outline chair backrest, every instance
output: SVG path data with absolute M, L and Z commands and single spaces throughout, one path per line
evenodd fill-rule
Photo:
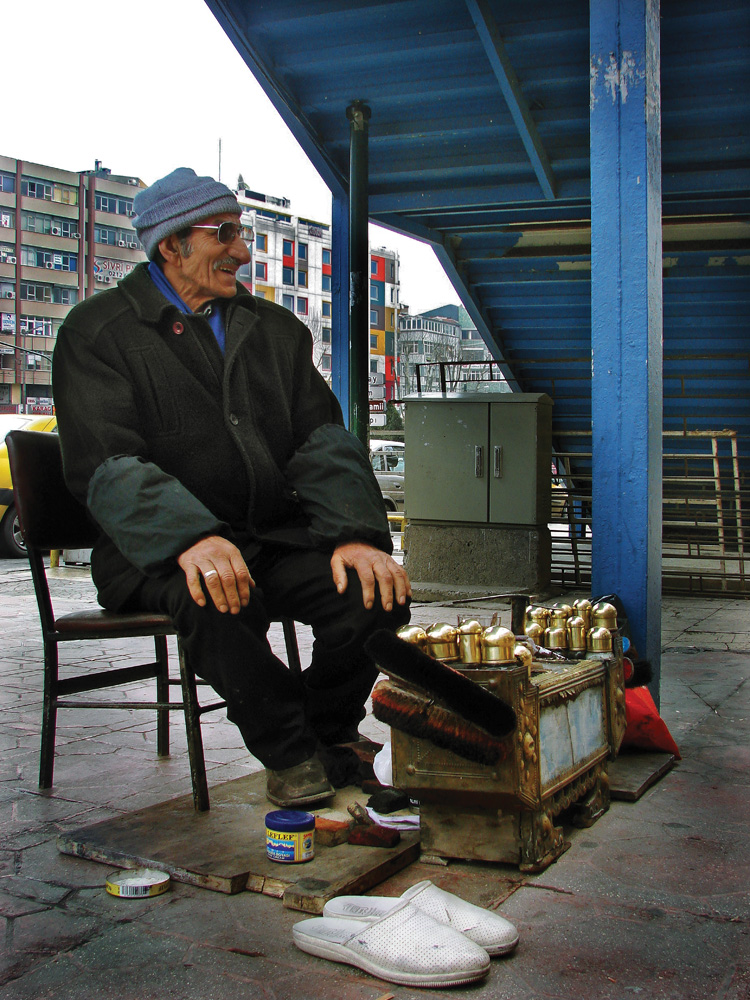
M 83 549 L 92 547 L 98 535 L 96 527 L 90 519 L 85 508 L 69 491 L 64 480 L 60 443 L 57 433 L 23 430 L 13 430 L 6 436 L 15 503 L 26 545 L 29 550 L 66 549 Z

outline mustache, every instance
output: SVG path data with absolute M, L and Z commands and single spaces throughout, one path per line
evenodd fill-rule
M 239 265 L 237 260 L 231 256 L 227 256 L 215 262 L 212 269 L 215 271 L 224 267 L 231 267 L 236 269 Z

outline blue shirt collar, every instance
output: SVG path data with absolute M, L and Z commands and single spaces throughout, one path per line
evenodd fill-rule
M 186 305 L 164 274 L 162 270 L 154 260 L 148 264 L 148 272 L 153 282 L 166 298 L 182 312 L 186 314 L 192 314 L 193 310 Z M 212 329 L 223 355 L 225 348 L 225 329 L 223 309 L 216 303 L 212 303 L 206 310 L 205 317 Z

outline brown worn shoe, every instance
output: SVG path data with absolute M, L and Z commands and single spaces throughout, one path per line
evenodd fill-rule
M 335 790 L 329 781 L 324 768 L 317 754 L 299 764 L 288 768 L 278 770 L 266 769 L 266 797 L 273 803 L 284 808 L 295 808 L 330 798 L 335 795 Z

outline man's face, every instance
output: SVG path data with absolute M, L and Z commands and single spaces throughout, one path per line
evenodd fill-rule
M 240 266 L 250 261 L 250 254 L 246 244 L 238 235 L 231 244 L 223 244 L 218 241 L 217 230 L 193 228 L 188 238 L 179 247 L 178 255 L 169 260 L 165 268 L 165 273 L 185 303 L 195 311 L 211 299 L 222 297 L 230 298 L 236 294 L 236 273 Z M 201 220 L 200 226 L 217 226 L 223 222 L 239 223 L 239 216 L 231 213 L 223 213 Z

